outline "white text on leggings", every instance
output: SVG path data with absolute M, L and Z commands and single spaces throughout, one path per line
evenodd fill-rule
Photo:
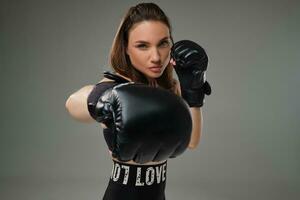
M 135 186 L 137 186 L 152 185 L 154 182 L 158 184 L 166 180 L 166 163 L 164 164 L 159 166 L 151 167 L 146 168 L 145 181 L 144 183 L 142 180 L 142 169 L 141 167 L 137 167 L 136 175 L 135 180 Z M 111 179 L 115 182 L 119 180 L 120 178 L 121 170 L 124 170 L 124 177 L 122 182 L 125 186 L 128 182 L 128 180 L 130 173 L 130 167 L 122 164 L 114 163 L 113 166 L 111 174 Z

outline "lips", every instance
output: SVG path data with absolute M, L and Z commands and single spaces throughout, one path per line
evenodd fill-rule
M 151 66 L 153 67 L 149 67 L 149 70 L 155 73 L 160 73 L 162 68 L 162 66 Z
M 158 65 L 156 66 L 152 66 L 149 68 L 161 68 L 163 66 Z

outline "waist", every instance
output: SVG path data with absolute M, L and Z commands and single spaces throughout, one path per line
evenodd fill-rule
M 154 165 L 164 163 L 168 160 L 157 161 L 153 162 L 155 161 L 152 161 L 142 164 L 137 163 L 132 160 L 124 162 L 119 160 L 116 158 L 112 156 L 112 153 L 109 149 L 109 152 L 111 156 L 114 161 L 119 162 L 123 164 L 127 164 L 138 165 Z
M 115 182 L 119 184 L 124 185 L 140 187 L 144 187 L 162 184 L 165 184 L 167 173 L 167 160 L 159 163 L 154 164 L 140 165 L 125 163 L 113 159 L 113 165 L 111 174 L 110 178 L 112 182 Z

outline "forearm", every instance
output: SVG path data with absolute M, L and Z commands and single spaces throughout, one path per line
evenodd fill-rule
M 190 110 L 192 118 L 192 123 L 193 125 L 191 137 L 188 148 L 191 149 L 195 149 L 198 145 L 200 141 L 202 130 L 203 119 L 202 118 L 202 111 L 201 107 L 191 107 Z
M 175 71 L 178 77 L 180 83 L 181 93 L 182 98 L 186 101 L 189 106 L 192 117 L 193 126 L 192 131 L 190 142 L 188 147 L 192 149 L 196 148 L 199 144 L 202 130 L 202 112 L 201 107 L 203 106 L 204 102 L 205 95 L 211 95 L 211 88 L 210 84 L 206 80 L 206 72 L 208 64 L 208 57 L 205 50 L 198 44 L 192 41 L 188 40 L 182 40 L 177 42 L 172 46 L 171 53 L 172 61 L 170 61 L 174 66 Z

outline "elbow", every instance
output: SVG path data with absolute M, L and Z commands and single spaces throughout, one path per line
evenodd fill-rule
M 193 150 L 195 150 L 198 146 L 198 142 L 197 144 L 193 143 L 191 143 L 188 145 L 188 149 Z
M 196 137 L 198 138 L 192 138 L 189 143 L 188 145 L 188 149 L 193 150 L 195 150 L 198 146 L 200 142 L 200 137 Z
M 198 146 L 200 142 L 200 137 L 201 133 L 197 131 L 198 132 L 195 132 L 193 133 L 188 145 L 188 148 L 192 150 L 196 149 Z
M 74 107 L 74 100 L 72 100 L 72 95 L 66 100 L 65 104 L 65 108 L 70 116 L 76 119 L 77 117 Z
M 65 105 L 65 109 L 67 110 L 69 114 L 71 114 L 70 111 L 70 103 L 71 99 L 70 101 L 71 96 L 66 100 Z

